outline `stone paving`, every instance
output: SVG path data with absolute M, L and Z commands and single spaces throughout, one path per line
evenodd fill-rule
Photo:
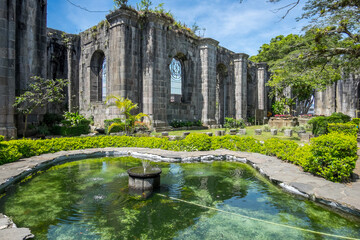
M 207 162 L 215 160 L 224 161 L 234 161 L 243 162 L 251 165 L 271 181 L 284 189 L 284 190 L 327 205 L 355 215 L 360 216 L 360 182 L 359 178 L 354 178 L 353 182 L 345 184 L 335 183 L 302 171 L 301 167 L 288 163 L 284 162 L 276 158 L 255 153 L 237 152 L 222 149 L 211 151 L 185 152 L 176 152 L 157 149 L 135 148 L 105 148 L 101 149 L 95 149 L 77 150 L 36 156 L 0 166 L 0 193 L 4 192 L 9 187 L 14 183 L 19 181 L 28 175 L 39 170 L 46 168 L 52 165 L 68 161 L 77 160 L 94 157 L 113 156 L 131 156 L 154 161 L 179 162 Z M 6 228 L 2 229 L 0 224 L 0 239 L 26 239 L 31 236 L 30 231 L 22 228 Z M 356 170 L 357 172 L 359 165 L 359 159 Z M 0 214 L 0 222 L 1 224 L 1 216 L 5 216 Z M 12 231 L 11 236 L 9 232 Z

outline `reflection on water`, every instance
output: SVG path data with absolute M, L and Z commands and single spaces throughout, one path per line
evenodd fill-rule
M 246 164 L 218 162 L 210 164 L 158 164 L 162 169 L 160 190 L 156 191 L 146 200 L 140 197 L 129 194 L 128 181 L 126 170 L 132 167 L 141 166 L 141 160 L 130 158 L 103 158 L 79 161 L 53 167 L 44 173 L 18 186 L 0 200 L 0 211 L 12 217 L 19 227 L 29 227 L 38 239 L 219 239 L 328 239 L 328 237 L 247 219 L 241 216 L 247 216 L 272 222 L 344 236 L 360 238 L 360 220 L 351 216 L 344 217 L 334 212 L 330 212 L 311 202 L 302 200 L 284 193 L 264 179 Z M 201 207 L 206 206 L 238 214 L 234 215 Z M 199 205 L 194 205 L 164 197 L 162 195 L 184 200 Z

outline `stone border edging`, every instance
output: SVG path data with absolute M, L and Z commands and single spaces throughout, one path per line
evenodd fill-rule
M 200 162 L 225 161 L 235 161 L 249 164 L 276 185 L 278 185 L 286 191 L 326 205 L 354 215 L 360 216 L 360 181 L 349 184 L 343 184 L 331 182 L 324 179 L 302 171 L 300 167 L 290 163 L 287 163 L 277 158 L 256 153 L 236 152 L 222 149 L 211 151 L 183 152 L 177 152 L 158 149 L 138 148 L 96 148 L 82 150 L 64 151 L 21 159 L 16 162 L 0 165 L 0 193 L 6 192 L 4 191 L 13 184 L 38 171 L 62 163 L 89 158 L 112 156 L 118 157 L 123 156 L 130 156 L 144 159 L 156 162 L 183 163 Z

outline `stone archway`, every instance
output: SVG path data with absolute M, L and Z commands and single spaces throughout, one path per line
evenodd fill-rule
M 104 52 L 100 50 L 98 50 L 93 53 L 90 64 L 90 101 L 93 102 L 99 102 L 104 101 L 104 97 L 106 97 L 106 60 Z

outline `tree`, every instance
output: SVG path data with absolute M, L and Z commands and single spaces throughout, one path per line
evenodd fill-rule
M 115 106 L 119 109 L 120 109 L 122 115 L 124 115 L 125 119 L 125 130 L 127 133 L 131 131 L 134 127 L 135 121 L 141 120 L 142 118 L 146 117 L 150 120 L 149 116 L 146 114 L 141 112 L 135 115 L 131 114 L 131 111 L 138 109 L 138 104 L 132 102 L 130 99 L 117 96 L 113 95 L 109 95 L 108 97 L 107 95 L 106 103 L 110 104 L 107 106 Z M 112 99 L 115 102 L 109 103 Z
M 114 0 L 114 3 L 115 7 L 119 8 L 124 7 L 126 7 L 128 2 L 128 0 Z
M 25 118 L 25 125 L 23 131 L 23 137 L 25 137 L 27 126 L 28 116 L 35 110 L 39 108 L 44 106 L 49 103 L 54 103 L 61 102 L 64 98 L 64 89 L 68 83 L 67 79 L 45 79 L 34 75 L 31 79 L 25 92 L 16 98 L 14 105 L 18 112 L 24 114 Z

